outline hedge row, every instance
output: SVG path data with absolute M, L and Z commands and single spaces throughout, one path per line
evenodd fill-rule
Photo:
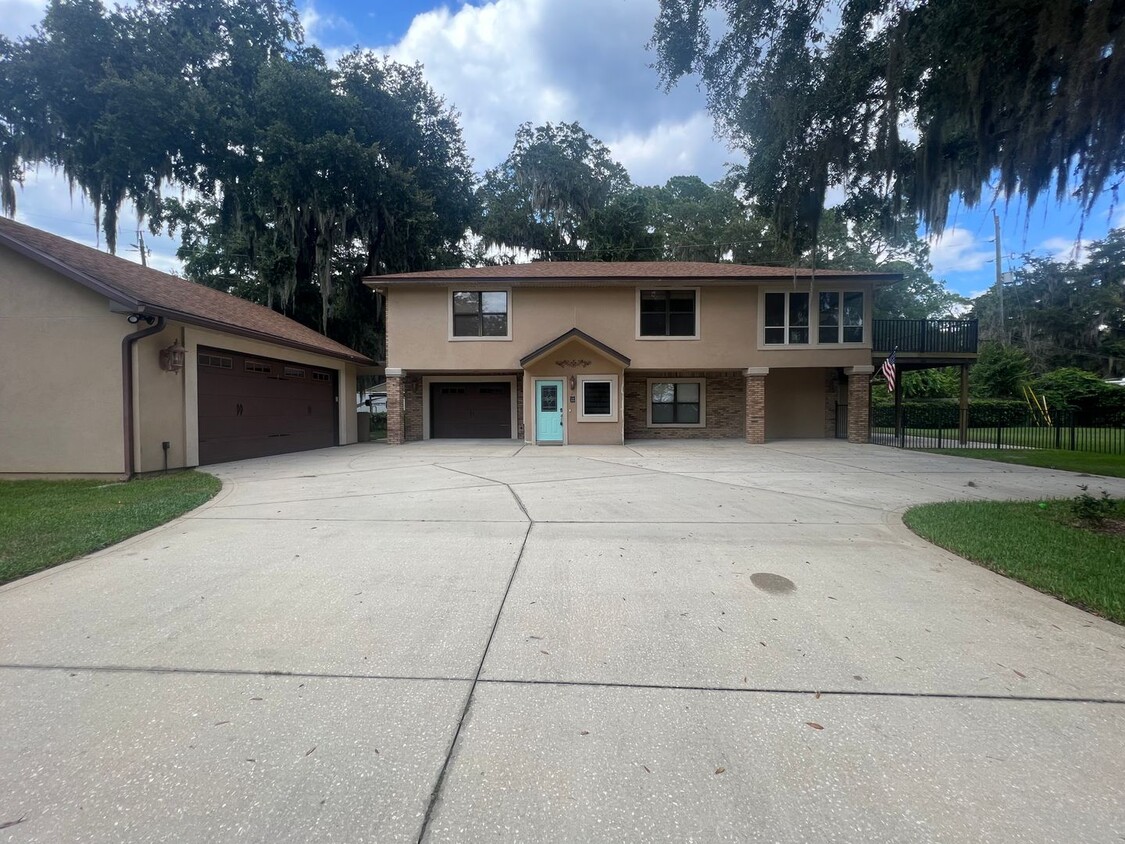
M 969 427 L 1020 426 L 1029 423 L 1029 409 L 1027 404 L 1021 401 L 992 399 L 973 399 L 969 406 Z M 954 399 L 932 399 L 903 402 L 906 426 L 922 428 L 956 428 L 959 424 L 959 401 Z M 893 405 L 877 405 L 872 408 L 872 424 L 877 427 L 894 427 L 895 421 Z

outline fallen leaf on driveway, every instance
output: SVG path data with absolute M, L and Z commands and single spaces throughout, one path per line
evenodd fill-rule
M 305 757 L 307 757 L 313 753 L 316 749 L 315 745 L 305 753 Z
M 815 699 L 820 699 L 821 697 L 821 692 L 819 691 L 818 690 L 815 694 Z
M 724 773 L 726 769 L 724 767 L 720 767 L 715 770 L 715 775 L 719 775 Z
M 546 655 L 550 655 L 550 652 L 549 652 L 545 650 L 540 650 L 540 653 Z
M 647 773 L 651 774 L 651 771 L 647 766 L 643 765 L 642 766 Z
M 806 722 L 807 726 L 808 726 L 815 730 L 823 730 L 824 728 L 823 726 L 817 723 L 813 722 Z
M 9 821 L 0 823 L 0 830 L 6 829 L 15 826 L 24 822 L 25 818 L 21 816 L 20 818 L 14 821 Z
M 214 724 L 214 726 L 219 726 L 228 724 L 232 723 L 229 721 L 219 721 Z
M 1017 670 L 1013 669 L 1012 669 L 1015 674 L 1022 679 L 1026 679 L 1026 675 Z

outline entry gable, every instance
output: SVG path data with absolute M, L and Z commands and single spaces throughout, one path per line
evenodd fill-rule
M 533 364 L 567 344 L 576 343 L 584 345 L 612 361 L 616 361 L 623 367 L 630 367 L 631 359 L 598 340 L 585 332 L 577 328 L 573 328 L 534 350 L 520 360 L 520 365 L 525 368 Z

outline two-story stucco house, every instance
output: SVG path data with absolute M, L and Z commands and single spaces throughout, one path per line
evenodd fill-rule
M 541 263 L 380 276 L 366 282 L 387 298 L 388 441 L 392 443 L 435 438 L 505 438 L 540 444 L 619 444 L 629 439 L 674 438 L 742 438 L 753 444 L 772 439 L 846 436 L 851 441 L 866 442 L 872 361 L 871 318 L 874 287 L 898 281 L 898 275 L 685 262 Z

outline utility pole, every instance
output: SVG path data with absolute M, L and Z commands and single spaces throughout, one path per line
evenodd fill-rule
M 137 242 L 132 248 L 139 251 L 141 265 L 147 268 L 147 253 L 148 251 L 144 243 L 143 229 L 136 230 Z
M 1000 338 L 1002 345 L 1008 345 L 1008 336 L 1006 326 L 1004 310 L 1003 287 L 1001 260 L 1002 252 L 1000 219 L 995 209 L 993 209 L 995 236 L 995 266 L 996 286 L 999 309 Z

